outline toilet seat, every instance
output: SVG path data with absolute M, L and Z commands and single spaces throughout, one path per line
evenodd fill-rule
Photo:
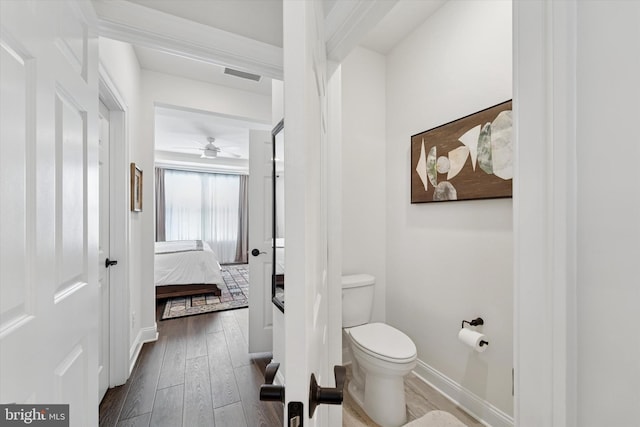
M 416 359 L 417 353 L 415 345 L 411 339 L 402 332 L 384 323 L 370 323 L 363 325 L 354 327 L 349 329 L 349 333 L 353 342 L 359 349 L 375 358 L 398 364 L 411 362 Z

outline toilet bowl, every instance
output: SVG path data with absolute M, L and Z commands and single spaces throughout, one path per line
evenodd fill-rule
M 345 330 L 350 340 L 350 348 L 353 359 L 353 378 L 348 387 L 348 391 L 356 403 L 363 408 L 372 420 L 384 427 L 396 427 L 406 424 L 406 410 L 404 384 L 404 377 L 415 368 L 417 356 L 415 345 L 407 336 L 398 330 L 383 323 L 372 323 L 350 328 Z
M 351 311 L 343 313 L 343 325 L 352 357 L 352 378 L 348 386 L 348 392 L 354 400 L 367 414 L 371 419 L 383 427 L 399 427 L 406 423 L 406 410 L 404 386 L 404 377 L 415 368 L 417 356 L 416 347 L 412 340 L 402 332 L 384 323 L 369 323 L 373 293 L 374 277 L 367 275 L 357 275 L 353 276 L 343 276 L 343 308 Z

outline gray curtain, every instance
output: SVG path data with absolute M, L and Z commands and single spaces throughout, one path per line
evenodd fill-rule
M 166 241 L 165 216 L 165 170 L 162 168 L 155 168 L 155 209 L 156 237 L 156 241 Z
M 238 222 L 238 238 L 236 248 L 236 253 L 235 262 L 240 263 L 248 263 L 248 175 L 239 175 L 239 199 Z

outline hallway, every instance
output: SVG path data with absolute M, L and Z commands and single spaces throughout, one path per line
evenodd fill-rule
M 259 402 L 257 392 L 264 379 L 263 373 L 266 365 L 270 360 L 271 354 L 247 354 L 248 309 L 240 309 L 162 321 L 158 320 L 159 340 L 155 342 L 145 344 L 130 378 L 125 385 L 111 389 L 107 393 L 100 406 L 100 427 L 124 427 L 159 426 L 172 427 L 219 426 L 250 427 L 259 426 L 270 427 L 282 424 L 282 404 Z M 165 303 L 159 303 L 156 314 L 158 319 Z

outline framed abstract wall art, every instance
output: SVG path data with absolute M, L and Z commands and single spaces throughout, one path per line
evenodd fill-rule
M 513 161 L 512 114 L 512 101 L 508 101 L 412 136 L 411 141 L 411 203 L 416 203 L 512 197 Z

